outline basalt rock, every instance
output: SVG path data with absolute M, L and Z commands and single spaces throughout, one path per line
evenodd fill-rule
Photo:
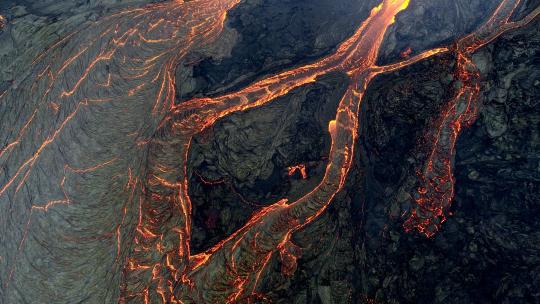
M 309 225 L 293 235 L 285 253 L 272 255 L 251 301 L 262 303 L 540 303 L 540 225 L 537 219 L 540 210 L 540 23 L 535 21 L 488 44 L 472 57 L 481 73 L 480 118 L 458 138 L 454 160 L 455 194 L 449 216 L 439 232 L 430 239 L 403 230 L 404 214 L 411 210 L 417 186 L 417 170 L 426 160 L 424 133 L 456 90 L 455 55 L 444 54 L 376 78 L 370 84 L 363 101 L 353 165 L 344 186 L 324 213 Z M 191 241 L 193 253 L 203 252 L 241 227 L 254 212 L 285 197 L 293 201 L 311 191 L 323 176 L 330 147 L 328 124 L 348 83 L 347 77 L 339 73 L 332 73 L 296 89 L 267 105 L 228 116 L 194 138 L 189 155 L 189 192 L 193 203 Z M 338 0 L 292 1 L 245 0 L 229 12 L 226 23 L 227 35 L 214 50 L 193 50 L 176 70 L 176 105 L 193 97 L 214 96 L 237 89 L 273 73 L 311 62 L 333 52 L 338 44 L 350 36 L 378 1 Z M 0 2 L 0 13 L 7 21 L 0 29 L 0 93 L 22 83 L 34 58 L 61 37 L 128 6 L 163 1 L 19 1 L 10 0 Z M 378 62 L 384 64 L 415 55 L 428 48 L 450 44 L 479 25 L 500 2 L 495 0 L 424 1 L 418 0 L 399 15 L 386 36 Z M 73 286 L 98 273 L 105 273 L 103 261 L 116 251 L 113 239 L 109 235 L 111 252 L 85 261 L 84 270 Z M 70 226 L 62 214 L 52 212 L 50 218 L 40 217 L 40 227 Z M 98 289 L 93 285 L 84 290 L 92 304 L 113 291 Z M 60 253 L 75 249 L 56 239 L 54 252 L 60 260 L 71 260 Z M 539 1 L 524 2 L 514 17 L 523 16 L 538 6 Z M 25 271 L 47 267 L 48 256 L 35 258 Z M 101 198 L 108 194 L 103 186 L 82 184 Z M 28 257 L 41 250 L 39 239 L 48 237 L 44 228 L 34 239 L 36 248 Z M 51 158 L 39 169 L 44 172 L 59 165 Z M 17 250 L 0 244 L 0 263 L 5 263 L 6 250 Z M 90 210 L 81 223 L 100 216 L 99 210 Z M 299 171 L 288 171 L 296 165 L 304 165 L 306 177 Z M 114 228 L 112 224 L 99 231 L 103 238 Z M 41 299 L 20 297 L 21 301 L 41 303 Z M 85 250 L 92 250 L 92 240 L 85 240 Z M 68 228 L 74 231 L 86 229 L 89 225 Z M 55 295 L 55 283 L 50 281 L 50 292 Z M 1 284 L 9 274 L 0 273 Z M 2 115 L 13 115 L 7 109 Z M 135 245 L 124 243 L 128 249 Z

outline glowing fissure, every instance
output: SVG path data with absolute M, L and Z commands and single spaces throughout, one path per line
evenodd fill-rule
M 450 48 L 432 49 L 387 66 L 377 66 L 375 62 L 386 31 L 398 13 L 408 8 L 409 0 L 384 0 L 375 8 L 352 36 L 341 44 L 334 53 L 315 62 L 262 79 L 238 91 L 213 98 L 196 98 L 175 105 L 175 68 L 190 51 L 210 45 L 222 32 L 227 12 L 240 0 L 195 0 L 185 2 L 177 1 L 124 11 L 106 18 L 58 42 L 36 59 L 32 74 L 17 88 L 11 89 L 0 98 L 0 103 L 27 101 L 25 106 L 31 109 L 22 129 L 4 132 L 0 161 L 11 171 L 4 173 L 6 182 L 0 185 L 0 198 L 8 196 L 11 202 L 32 176 L 35 166 L 82 111 L 99 111 L 104 104 L 114 107 L 110 117 L 116 118 L 133 107 L 140 107 L 139 112 L 152 113 L 153 118 L 135 117 L 140 123 L 122 131 L 125 137 L 135 140 L 128 148 L 138 151 L 148 161 L 142 169 L 131 163 L 124 164 L 125 175 L 112 177 L 126 179 L 123 190 L 129 197 L 123 202 L 121 220 L 110 233 L 115 242 L 118 266 L 121 271 L 119 302 L 162 303 L 230 303 L 247 300 L 254 292 L 262 272 L 273 254 L 279 253 L 283 261 L 285 275 L 292 275 L 299 249 L 290 242 L 291 235 L 321 214 L 344 184 L 352 163 L 359 122 L 358 117 L 362 98 L 371 80 L 378 74 L 399 69 L 434 55 L 449 52 Z M 190 251 L 191 204 L 188 192 L 188 154 L 192 137 L 229 114 L 263 105 L 332 71 L 347 73 L 350 83 L 339 104 L 335 118 L 329 124 L 331 145 L 327 167 L 321 182 L 310 192 L 293 203 L 283 199 L 256 212 L 244 226 L 206 252 L 192 255 Z M 474 33 L 458 41 L 455 51 L 458 59 L 457 75 L 463 84 L 443 114 L 428 164 L 422 175 L 426 185 L 421 190 L 422 194 L 405 225 L 406 230 L 416 229 L 430 236 L 437 230 L 453 195 L 453 185 L 450 159 L 459 130 L 475 118 L 479 75 L 469 58 L 472 53 L 504 32 L 529 22 L 539 13 L 538 9 L 518 23 L 507 21 L 520 0 L 504 0 L 491 18 Z M 24 249 L 25 239 L 34 214 L 76 202 L 64 189 L 64 179 L 57 183 L 64 195 L 49 202 L 30 206 L 24 236 L 16 253 L 10 259 L 14 266 Z M 97 174 L 109 165 L 121 166 L 116 158 L 88 167 L 79 174 Z M 70 39 L 82 34 L 92 38 L 81 44 L 70 44 Z M 125 227 L 126 218 L 133 212 L 137 227 Z M 71 55 L 63 61 L 61 48 L 66 48 Z M 39 132 L 35 124 L 39 121 L 48 121 Z M 10 268 L 9 278 L 17 268 Z M 141 123 L 151 124 L 152 131 Z M 66 74 L 80 76 L 73 79 Z M 67 162 L 63 168 L 72 168 Z

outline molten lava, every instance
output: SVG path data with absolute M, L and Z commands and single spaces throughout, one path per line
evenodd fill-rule
M 287 168 L 287 172 L 289 176 L 291 176 L 295 174 L 296 172 L 300 172 L 302 179 L 307 179 L 308 177 L 306 167 L 304 164 L 301 164 L 293 166 Z
M 487 22 L 481 26 L 473 33 L 457 41 L 453 49 L 456 59 L 456 69 L 454 74 L 457 89 L 453 97 L 447 104 L 438 120 L 435 128 L 428 131 L 426 137 L 431 144 L 430 151 L 426 164 L 419 174 L 420 182 L 414 207 L 409 217 L 404 224 L 405 231 L 416 230 L 428 237 L 434 236 L 446 218 L 446 214 L 454 195 L 454 184 L 452 159 L 455 154 L 455 147 L 456 141 L 463 127 L 468 127 L 474 122 L 477 116 L 480 87 L 479 81 L 481 76 L 479 71 L 470 56 L 480 48 L 510 29 L 520 27 L 529 22 L 540 13 L 538 8 L 529 15 L 520 21 L 514 22 L 510 21 L 511 16 L 519 5 L 520 1 L 505 0 L 500 4 Z
M 383 0 L 370 14 L 351 37 L 339 45 L 334 53 L 312 63 L 285 71 L 255 82 L 237 91 L 212 98 L 195 98 L 175 105 L 175 69 L 191 51 L 211 45 L 222 33 L 227 12 L 238 4 L 240 0 L 177 1 L 124 11 L 100 20 L 88 28 L 71 33 L 37 57 L 31 75 L 21 86 L 23 90 L 12 88 L 0 98 L 0 103 L 22 99 L 30 109 L 22 128 L 8 132 L 5 144 L 0 151 L 0 161 L 7 169 L 5 182 L 0 185 L 0 197 L 13 202 L 34 175 L 43 156 L 59 146 L 63 133 L 71 131 L 76 121 L 91 115 L 104 125 L 110 125 L 109 120 L 128 118 L 140 124 L 118 127 L 121 135 L 113 140 L 123 143 L 147 161 L 143 165 L 121 160 L 122 154 L 83 169 L 75 169 L 64 160 L 64 178 L 57 182 L 59 197 L 43 203 L 28 206 L 28 221 L 16 253 L 9 262 L 16 266 L 24 247 L 34 214 L 78 203 L 64 186 L 74 174 L 99 175 L 108 165 L 123 169 L 125 174 L 108 178 L 126 180 L 121 189 L 128 197 L 122 204 L 121 218 L 110 234 L 98 237 L 112 237 L 115 242 L 116 261 L 121 272 L 119 302 L 166 303 L 233 303 L 246 300 L 253 294 L 267 263 L 274 254 L 280 253 L 285 275 L 294 273 L 299 249 L 289 241 L 292 234 L 311 222 L 323 212 L 343 185 L 352 164 L 359 123 L 359 112 L 362 98 L 370 82 L 376 75 L 405 67 L 433 55 L 454 51 L 458 60 L 456 76 L 462 84 L 444 112 L 433 140 L 432 152 L 422 176 L 423 183 L 417 203 L 405 225 L 406 230 L 416 229 L 430 237 L 436 232 L 453 195 L 451 160 L 456 139 L 462 127 L 470 124 L 475 116 L 479 73 L 470 59 L 472 53 L 507 30 L 526 24 L 539 13 L 538 9 L 519 22 L 510 22 L 509 18 L 520 0 L 504 0 L 489 20 L 474 33 L 459 40 L 454 48 L 436 48 L 411 57 L 408 51 L 403 61 L 384 66 L 376 66 L 376 60 L 387 29 L 394 23 L 396 15 L 408 7 L 409 0 Z M 244 226 L 206 252 L 193 255 L 190 249 L 191 225 L 191 202 L 188 193 L 188 154 L 193 137 L 227 115 L 263 105 L 299 87 L 316 81 L 318 77 L 334 71 L 346 73 L 351 80 L 328 127 L 331 138 L 329 158 L 322 181 L 311 191 L 292 203 L 285 198 L 256 212 Z M 308 177 L 304 166 L 289 167 L 289 175 L 299 170 L 304 178 Z M 142 113 L 152 113 L 151 117 L 137 116 L 129 110 L 136 107 Z M 126 227 L 132 213 L 136 219 L 136 227 Z M 82 43 L 70 43 L 81 34 L 88 38 Z M 10 279 L 15 271 L 15 266 L 8 271 Z

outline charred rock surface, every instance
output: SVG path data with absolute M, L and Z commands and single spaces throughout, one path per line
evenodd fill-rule
M 326 127 L 331 118 L 347 82 L 343 75 L 335 74 L 322 78 L 315 84 L 298 89 L 268 106 L 233 115 L 224 119 L 212 129 L 199 136 L 193 144 L 190 162 L 193 173 L 191 180 L 190 191 L 194 203 L 195 225 L 193 233 L 193 245 L 195 250 L 207 249 L 244 224 L 252 213 L 261 207 L 275 202 L 283 197 L 297 199 L 311 189 L 320 181 L 327 159 L 330 139 L 326 131 Z M 308 177 L 304 180 L 300 174 L 294 174 L 290 177 L 287 168 L 304 163 Z

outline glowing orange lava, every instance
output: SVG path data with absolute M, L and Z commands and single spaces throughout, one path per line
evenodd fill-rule
M 289 176 L 291 176 L 295 174 L 296 172 L 300 172 L 302 179 L 307 179 L 308 175 L 307 174 L 306 166 L 304 164 L 300 164 L 298 165 L 292 166 L 287 168 L 287 172 Z
M 60 196 L 39 205 L 28 206 L 28 218 L 17 253 L 10 262 L 17 266 L 31 225 L 32 211 L 46 211 L 66 205 L 79 204 L 65 188 L 67 172 L 97 176 L 111 165 L 124 173 L 109 178 L 126 181 L 120 186 L 126 200 L 107 202 L 121 205 L 118 223 L 105 235 L 113 239 L 116 267 L 121 273 L 118 302 L 157 303 L 233 303 L 245 301 L 254 294 L 261 275 L 272 255 L 280 253 L 285 275 L 293 274 L 300 250 L 290 242 L 291 235 L 318 217 L 342 188 L 352 164 L 359 123 L 359 112 L 362 98 L 370 82 L 376 75 L 399 69 L 434 55 L 449 52 L 450 48 L 432 49 L 387 66 L 376 66 L 376 60 L 387 29 L 393 24 L 397 14 L 408 8 L 409 0 L 383 0 L 369 15 L 350 38 L 340 44 L 334 53 L 312 63 L 285 71 L 255 82 L 237 91 L 212 98 L 195 98 L 176 105 L 175 69 L 191 51 L 211 46 L 222 34 L 227 13 L 239 0 L 176 1 L 123 11 L 98 21 L 87 29 L 73 32 L 37 57 L 29 80 L 21 85 L 25 90 L 11 89 L 0 98 L 0 103 L 21 99 L 29 109 L 21 129 L 10 131 L 0 153 L 1 166 L 7 167 L 6 182 L 0 185 L 0 200 L 20 203 L 21 191 L 35 175 L 43 156 L 63 145 L 64 133 L 72 131 L 76 122 L 82 121 L 91 127 L 87 116 L 97 120 L 96 132 L 109 126 L 122 135 L 112 139 L 126 145 L 126 149 L 87 169 L 73 169 L 65 157 L 64 178 L 56 183 Z M 328 125 L 332 145 L 323 179 L 313 190 L 294 202 L 282 199 L 257 211 L 244 226 L 205 252 L 192 254 L 190 247 L 192 206 L 188 192 L 188 154 L 193 137 L 227 115 L 263 105 L 299 87 L 316 81 L 318 77 L 333 71 L 345 73 L 350 77 L 349 86 L 340 101 L 335 117 Z M 442 219 L 453 194 L 450 158 L 460 127 L 471 122 L 476 112 L 474 102 L 479 90 L 478 75 L 470 59 L 471 53 L 509 29 L 524 25 L 539 13 L 538 9 L 520 22 L 509 22 L 508 18 L 520 1 L 504 0 L 491 19 L 474 33 L 460 40 L 454 49 L 458 59 L 457 75 L 463 85 L 443 115 L 431 156 L 423 176 L 428 184 L 405 226 L 408 230 L 416 229 L 430 236 Z M 136 153 L 143 163 L 126 160 L 123 153 Z M 299 169 L 303 178 L 308 178 L 304 166 L 289 167 L 289 174 Z M 113 133 L 105 133 L 92 139 L 96 141 Z M 137 225 L 128 226 L 128 218 L 134 218 Z M 124 126 L 110 121 L 133 122 Z M 87 154 L 100 155 L 105 151 L 99 150 Z M 11 279 L 15 266 L 8 271 Z M 69 56 L 61 51 L 69 48 Z M 72 40 L 84 36 L 84 41 Z
M 438 119 L 436 128 L 429 130 L 426 136 L 431 145 L 430 152 L 425 166 L 420 173 L 420 185 L 415 203 L 410 215 L 404 223 L 404 227 L 406 231 L 416 230 L 428 237 L 434 236 L 446 218 L 446 214 L 454 195 L 454 184 L 452 158 L 455 154 L 455 147 L 456 141 L 463 127 L 468 127 L 476 120 L 478 108 L 478 98 L 480 91 L 480 73 L 470 56 L 480 48 L 507 31 L 514 28 L 520 27 L 529 22 L 540 13 L 540 7 L 522 20 L 515 22 L 509 20 L 521 1 L 503 0 L 489 20 L 481 26 L 473 33 L 457 41 L 453 49 L 456 59 L 455 79 L 457 80 L 457 90 L 454 96 L 447 104 L 441 115 Z

